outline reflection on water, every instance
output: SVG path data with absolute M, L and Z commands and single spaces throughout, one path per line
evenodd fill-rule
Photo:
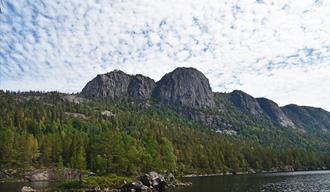
M 314 174 L 307 174 L 303 172 L 302 173 L 296 174 L 288 174 L 284 180 L 277 182 L 265 184 L 260 191 L 265 192 L 291 191 L 308 192 L 330 192 L 330 174 L 322 174 L 319 172 L 314 172 Z
M 35 189 L 41 190 L 44 189 L 55 188 L 58 184 L 58 182 L 34 182 L 30 183 L 24 182 L 14 182 L 12 183 L 0 183 L 0 192 L 19 192 L 23 186 L 30 186 Z
M 330 171 L 310 171 L 308 172 L 273 173 L 246 175 L 224 176 L 199 177 L 191 178 L 186 178 L 185 180 L 193 182 L 193 186 L 176 190 L 176 192 L 330 192 Z M 59 183 L 36 182 L 34 183 L 0 183 L 0 192 L 18 192 L 24 186 L 30 186 L 36 189 L 54 188 Z
M 193 182 L 193 186 L 186 188 L 178 190 L 178 192 L 246 192 L 330 192 L 330 171 L 311 171 L 307 172 L 301 172 L 279 173 L 273 173 L 261 174 L 247 175 L 225 176 L 204 177 L 188 178 L 186 180 Z

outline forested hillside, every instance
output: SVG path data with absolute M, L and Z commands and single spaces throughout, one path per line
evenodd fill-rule
M 126 175 L 133 175 L 152 170 L 169 170 L 181 173 L 209 173 L 231 171 L 264 170 L 279 169 L 291 165 L 297 169 L 303 169 L 330 168 L 330 151 L 329 132 L 317 132 L 311 133 L 297 129 L 291 129 L 274 125 L 270 119 L 253 117 L 239 111 L 230 102 L 226 94 L 215 93 L 215 105 L 222 105 L 227 109 L 222 115 L 231 122 L 237 128 L 235 134 L 218 131 L 189 120 L 163 105 L 152 102 L 135 102 L 127 100 L 93 99 L 82 98 L 77 95 L 70 95 L 54 92 L 45 93 L 37 92 L 18 93 L 0 91 L 0 169 L 14 168 L 43 167 L 55 166 L 60 167 L 69 167 L 92 171 L 100 174 L 115 173 Z

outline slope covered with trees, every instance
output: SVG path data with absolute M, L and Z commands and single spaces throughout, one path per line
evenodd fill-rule
M 124 175 L 133 175 L 152 170 L 160 171 L 169 170 L 181 173 L 209 173 L 231 171 L 246 171 L 251 168 L 257 170 L 269 170 L 292 166 L 298 169 L 314 169 L 324 167 L 330 168 L 330 152 L 329 133 L 319 134 L 310 134 L 297 129 L 290 129 L 274 125 L 271 120 L 252 117 L 239 111 L 230 103 L 225 94 L 215 93 L 215 102 L 226 107 L 222 115 L 232 122 L 234 126 L 238 128 L 236 134 L 230 134 L 220 133 L 215 130 L 189 120 L 163 105 L 151 102 L 134 102 L 126 100 L 117 100 L 97 99 L 89 100 L 80 98 L 76 95 L 68 95 L 54 92 L 46 93 L 37 92 L 17 93 L 0 91 L 0 169 L 56 166 L 61 167 L 70 167 L 85 170 L 90 170 L 100 174 L 116 173 Z

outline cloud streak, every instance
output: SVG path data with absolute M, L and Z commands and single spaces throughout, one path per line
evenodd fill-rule
M 330 110 L 329 69 L 330 46 L 329 33 L 329 1 L 312 1 L 308 0 L 296 1 L 279 0 L 275 1 L 196 1 L 171 0 L 161 1 L 140 0 L 124 1 L 92 0 L 80 1 L 76 0 L 62 1 L 3 0 L 2 14 L 0 16 L 0 88 L 12 90 L 57 90 L 67 92 L 79 92 L 85 83 L 97 74 L 117 69 L 130 73 L 141 73 L 157 80 L 165 73 L 179 66 L 193 66 L 204 72 L 210 80 L 213 91 L 230 91 L 234 89 L 241 89 L 255 96 L 268 96 L 281 104 L 294 103 L 317 106 Z

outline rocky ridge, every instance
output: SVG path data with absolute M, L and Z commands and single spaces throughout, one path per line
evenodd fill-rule
M 263 110 L 264 113 L 268 115 L 273 121 L 285 127 L 290 127 L 295 128 L 295 124 L 289 119 L 278 105 L 274 102 L 268 99 L 264 98 L 257 98 L 257 100 L 259 104 Z
M 234 91 L 228 94 L 228 98 L 234 106 L 240 109 L 241 111 L 252 114 L 252 115 L 259 116 L 263 114 L 263 111 L 259 104 L 257 100 L 250 95 L 239 90 L 234 90 Z
M 88 98 L 105 98 L 105 97 L 113 99 L 123 98 L 127 98 L 136 100 L 142 100 L 149 99 L 155 86 L 155 81 L 148 77 L 141 75 L 130 75 L 118 70 L 117 70 L 104 74 L 97 75 L 94 79 L 87 83 L 87 84 L 83 89 L 81 93 L 84 96 Z
M 286 114 L 287 117 L 291 119 L 296 126 L 307 129 L 315 128 L 324 130 L 325 131 L 330 131 L 330 113 L 320 108 L 311 107 L 305 106 L 300 106 L 292 104 L 281 107 L 282 111 Z
M 208 80 L 203 73 L 193 68 L 183 68 L 183 67 L 166 74 L 157 82 L 148 77 L 141 75 L 129 75 L 121 71 L 117 70 L 104 74 L 98 75 L 83 88 L 81 95 L 87 98 L 102 98 L 119 99 L 126 98 L 135 101 L 153 101 L 155 104 L 167 106 L 187 118 L 217 130 L 238 130 L 228 117 L 233 114 L 226 114 L 226 107 L 221 103 L 217 103 Z M 275 102 L 265 98 L 255 98 L 242 91 L 236 90 L 230 93 L 227 93 L 225 97 L 231 105 L 240 113 L 246 114 L 257 119 L 270 119 L 273 124 L 291 128 L 299 128 L 314 127 L 326 130 L 330 130 L 330 113 L 326 111 L 315 108 L 302 107 L 294 105 L 290 105 L 283 107 L 279 107 Z

